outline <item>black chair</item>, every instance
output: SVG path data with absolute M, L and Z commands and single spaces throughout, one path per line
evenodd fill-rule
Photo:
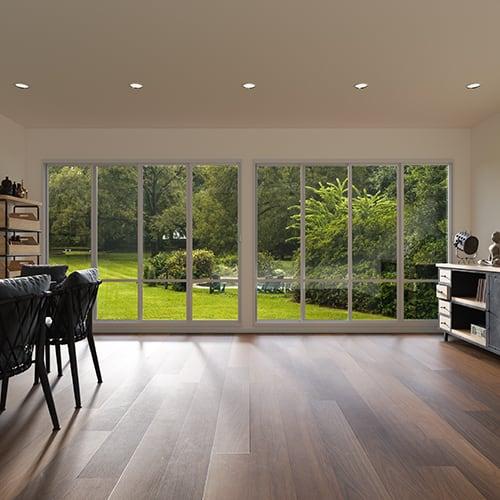
M 38 275 L 50 275 L 51 279 L 50 290 L 56 287 L 66 279 L 66 273 L 68 269 L 68 265 L 49 265 L 27 264 L 23 264 L 21 267 L 21 277 L 31 276 Z
M 35 370 L 40 380 L 53 425 L 54 431 L 59 429 L 59 423 L 43 359 L 45 340 L 45 317 L 48 304 L 48 296 L 44 290 L 48 289 L 50 282 L 50 276 L 37 276 L 30 278 L 0 280 L 0 379 L 2 383 L 0 402 L 0 411 L 5 411 L 8 388 L 10 378 L 26 371 L 35 363 Z M 12 295 L 11 298 L 3 298 L 7 295 Z M 33 362 L 34 350 L 36 354 Z
M 51 292 L 48 315 L 52 320 L 47 333 L 47 354 L 48 364 L 50 364 L 50 344 L 55 346 L 58 371 L 58 376 L 62 376 L 61 345 L 67 345 L 70 362 L 76 408 L 81 408 L 81 401 L 75 343 L 86 338 L 88 342 L 96 373 L 98 384 L 103 383 L 92 330 L 92 311 L 96 301 L 99 287 L 102 282 L 97 277 L 97 269 L 90 269 L 82 271 L 76 271 L 69 275 L 63 283 Z

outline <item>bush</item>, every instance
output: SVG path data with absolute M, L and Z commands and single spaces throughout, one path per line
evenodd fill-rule
M 160 252 L 146 260 L 144 264 L 144 277 L 147 279 L 165 279 L 168 273 L 167 268 L 168 254 L 164 252 Z
M 272 275 L 275 267 L 275 261 L 271 253 L 267 252 L 258 252 L 258 276 L 261 277 Z
M 178 250 L 173 252 L 161 252 L 148 259 L 145 264 L 145 277 L 148 279 L 158 279 L 167 280 L 171 279 L 180 280 L 186 280 L 186 250 Z M 198 249 L 193 251 L 193 279 L 207 278 L 211 277 L 214 271 L 215 265 L 215 256 L 212 251 L 203 249 Z M 172 283 L 172 289 L 178 291 L 186 291 L 186 283 Z

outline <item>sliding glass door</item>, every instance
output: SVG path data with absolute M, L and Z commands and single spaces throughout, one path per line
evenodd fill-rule
M 71 271 L 97 265 L 102 282 L 96 314 L 99 320 L 164 320 L 175 321 L 198 320 L 239 320 L 238 280 L 239 256 L 238 240 L 238 164 L 187 164 L 144 164 L 48 165 L 47 170 L 49 234 L 49 263 L 67 263 Z
M 256 250 L 255 261 L 239 262 L 239 165 L 231 163 L 176 162 L 168 163 L 127 163 L 59 164 L 47 166 L 48 261 L 68 265 L 69 271 L 96 266 L 103 281 L 97 308 L 97 319 L 105 321 L 166 321 L 183 323 L 240 320 L 240 297 L 245 297 L 245 326 L 263 322 L 360 322 L 377 324 L 408 320 L 434 320 L 437 316 L 435 289 L 437 279 L 436 262 L 448 260 L 449 244 L 449 166 L 437 164 L 384 163 L 310 163 L 258 164 L 256 168 L 256 197 L 243 208 L 250 223 L 255 208 L 256 233 L 245 237 Z M 244 266 L 247 282 L 240 282 L 240 265 Z
M 390 164 L 356 165 L 265 164 L 257 167 L 257 320 L 314 320 L 318 321 L 433 319 L 437 317 L 434 289 L 437 278 L 435 263 L 448 259 L 448 166 Z

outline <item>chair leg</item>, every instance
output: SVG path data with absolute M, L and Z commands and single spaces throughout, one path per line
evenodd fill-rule
M 99 364 L 94 340 L 93 335 L 90 331 L 87 336 L 88 341 L 93 361 L 98 382 L 100 385 L 102 382 L 102 378 Z
M 58 341 L 55 342 L 56 359 L 57 363 L 58 377 L 62 377 L 63 376 L 62 365 L 61 353 L 61 349 L 60 345 Z
M 0 403 L 0 412 L 4 411 L 6 407 L 6 403 L 8 387 L 9 380 L 10 379 L 6 378 L 2 380 L 1 392 Z
M 48 373 L 50 373 L 51 369 L 51 362 L 50 347 L 50 343 L 48 342 L 46 342 L 45 347 L 45 354 L 46 358 L 45 365 L 47 374 Z
M 68 347 L 70 363 L 72 378 L 74 392 L 75 402 L 75 408 L 81 408 L 81 403 L 78 372 L 76 353 L 74 341 L 72 338 L 68 342 Z
M 40 362 L 37 367 L 40 380 L 50 415 L 52 422 L 54 430 L 59 430 L 60 427 L 56 410 L 50 386 L 45 368 L 43 365 L 43 362 Z
M 39 381 L 38 369 L 37 362 L 35 362 L 34 365 L 34 385 L 38 385 Z M 35 347 L 35 359 L 37 359 L 38 353 L 38 347 Z

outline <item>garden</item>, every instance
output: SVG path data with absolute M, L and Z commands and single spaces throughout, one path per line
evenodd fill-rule
M 200 165 L 193 168 L 192 319 L 215 319 L 236 320 L 238 316 L 238 285 L 237 166 Z M 396 169 L 391 166 L 353 167 L 352 202 L 352 297 L 353 319 L 396 319 L 396 226 L 397 222 Z M 144 232 L 143 319 L 186 320 L 186 167 L 182 165 L 151 165 L 143 168 Z M 258 259 L 257 314 L 259 320 L 297 320 L 301 314 L 299 281 L 301 260 L 300 249 L 300 176 L 297 166 L 259 167 L 257 192 L 258 214 Z M 348 305 L 347 279 L 348 263 L 348 187 L 345 167 L 308 167 L 306 176 L 305 225 L 305 318 L 313 320 L 346 320 Z M 138 319 L 137 210 L 137 168 L 131 165 L 98 168 L 98 267 L 103 283 L 98 306 L 99 319 Z M 435 277 L 434 262 L 446 259 L 447 205 L 447 171 L 445 167 L 425 166 L 406 166 L 405 171 L 405 261 L 405 317 L 413 319 L 435 318 L 436 310 L 432 281 Z M 56 166 L 49 169 L 49 190 L 50 262 L 68 265 L 70 270 L 90 267 L 90 222 L 91 176 L 89 167 Z

